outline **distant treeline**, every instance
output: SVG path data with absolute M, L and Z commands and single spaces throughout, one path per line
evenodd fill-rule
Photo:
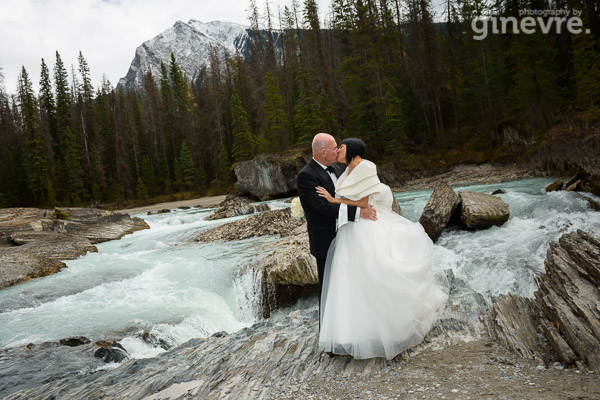
M 265 16 L 260 14 L 255 0 L 250 0 L 250 57 L 245 60 L 234 54 L 228 60 L 211 53 L 210 64 L 192 83 L 185 77 L 174 56 L 163 62 L 160 76 L 146 75 L 143 86 L 135 89 L 113 88 L 107 80 L 99 89 L 91 86 L 89 66 L 80 52 L 77 70 L 69 74 L 57 52 L 52 74 L 43 59 L 39 93 L 32 90 L 32 79 L 23 67 L 16 95 L 8 95 L 5 89 L 0 90 L 0 206 L 87 205 L 94 202 L 117 202 L 148 199 L 161 194 L 191 191 L 199 194 L 232 186 L 232 163 L 294 147 L 308 148 L 313 134 L 327 131 L 338 137 L 359 136 L 369 144 L 369 158 L 385 162 L 413 152 L 442 151 L 464 138 L 478 136 L 497 147 L 502 123 L 517 122 L 542 135 L 565 110 L 597 108 L 600 97 L 600 49 L 596 39 L 600 34 L 600 0 L 552 1 L 506 1 L 489 8 L 480 0 L 447 0 L 442 22 L 433 23 L 431 0 L 333 0 L 327 26 L 321 26 L 315 0 L 294 1 L 277 16 L 282 32 L 272 35 L 273 16 L 267 5 Z M 488 34 L 484 40 L 474 40 L 473 20 L 490 15 L 519 18 L 520 9 L 559 9 L 580 8 L 585 26 L 591 33 L 574 35 L 567 31 L 529 34 Z

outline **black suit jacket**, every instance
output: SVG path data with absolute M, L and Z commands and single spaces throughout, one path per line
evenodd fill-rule
M 306 217 L 307 223 L 311 254 L 318 259 L 322 259 L 326 258 L 329 247 L 336 234 L 336 220 L 338 216 L 340 204 L 334 204 L 319 196 L 316 191 L 316 186 L 322 186 L 333 196 L 335 196 L 335 187 L 328 173 L 313 159 L 298 173 L 297 184 L 299 197 Z M 348 221 L 354 221 L 356 213 L 356 207 L 352 206 L 348 206 Z M 337 177 L 341 176 L 341 170 L 339 166 L 333 165 Z

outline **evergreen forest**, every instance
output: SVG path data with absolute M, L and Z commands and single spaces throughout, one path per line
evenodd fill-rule
M 256 0 L 249 0 L 250 57 L 210 55 L 210 63 L 193 82 L 184 75 L 174 55 L 163 61 L 160 76 L 146 75 L 142 87 L 127 89 L 105 80 L 101 87 L 92 87 L 88 62 L 80 51 L 77 66 L 69 73 L 57 51 L 55 60 L 41 60 L 41 75 L 33 78 L 23 67 L 14 95 L 0 82 L 0 207 L 31 206 L 83 206 L 103 204 L 140 204 L 161 198 L 226 193 L 232 189 L 235 177 L 231 166 L 261 154 L 308 148 L 315 132 L 329 132 L 337 138 L 360 137 L 369 145 L 369 158 L 377 162 L 406 163 L 437 154 L 443 156 L 484 147 L 490 156 L 505 154 L 500 138 L 503 126 L 519 124 L 540 138 L 564 115 L 582 111 L 600 113 L 600 0 L 504 1 L 492 4 L 479 0 L 446 0 L 443 13 L 435 17 L 432 0 L 333 0 L 324 22 L 314 0 L 293 0 L 275 16 L 267 2 L 259 8 Z M 573 34 L 567 31 L 529 34 L 490 34 L 483 40 L 474 39 L 472 21 L 492 15 L 519 18 L 519 10 L 524 9 L 579 9 L 588 33 Z M 39 93 L 34 92 L 33 80 L 39 82 Z

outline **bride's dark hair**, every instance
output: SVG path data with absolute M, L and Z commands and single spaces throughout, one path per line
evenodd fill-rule
M 346 145 L 346 163 L 349 164 L 355 156 L 364 157 L 367 149 L 366 143 L 360 139 L 356 138 L 348 138 L 341 141 L 340 145 Z

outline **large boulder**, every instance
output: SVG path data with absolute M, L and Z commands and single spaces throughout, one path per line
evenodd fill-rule
M 297 151 L 290 151 L 290 152 L 271 154 L 263 154 L 253 159 L 235 164 L 233 167 L 237 180 L 236 185 L 237 190 L 243 194 L 261 200 L 265 200 L 290 196 L 296 193 L 297 187 L 296 183 L 297 175 L 301 168 L 310 160 L 309 156 Z
M 316 261 L 310 253 L 306 225 L 305 221 L 297 219 L 292 216 L 290 207 L 258 214 L 204 231 L 192 238 L 191 241 L 201 241 L 205 242 L 241 240 L 256 236 L 277 235 L 282 237 L 275 242 L 269 242 L 262 257 L 239 271 L 240 276 L 247 274 L 252 275 L 252 280 L 256 285 L 255 289 L 260 299 L 260 309 L 263 317 L 268 318 L 274 309 L 291 305 L 302 298 L 317 294 L 318 288 L 318 278 Z
M 459 197 L 447 183 L 438 183 L 435 187 L 433 192 L 424 208 L 423 212 L 419 219 L 419 223 L 423 226 L 426 232 L 434 243 L 436 242 L 449 221 L 453 213 L 460 203 Z
M 0 279 L 0 289 L 23 282 L 29 279 L 57 272 L 66 266 L 61 260 L 75 259 L 89 252 L 98 251 L 94 244 L 118 239 L 127 234 L 150 227 L 141 219 L 109 211 L 90 208 L 67 208 L 57 211 L 29 208 L 10 208 L 0 210 Z M 66 219 L 57 219 L 58 215 Z
M 507 347 L 525 357 L 536 358 L 548 361 L 558 358 L 567 366 L 575 365 L 582 370 L 588 368 L 596 373 L 600 372 L 600 296 L 600 239 L 584 232 L 579 231 L 563 235 L 557 242 L 551 243 L 545 261 L 546 274 L 542 276 L 534 299 L 525 299 L 512 295 L 505 295 L 492 298 L 492 317 L 490 325 L 495 336 Z
M 466 226 L 471 229 L 485 229 L 495 225 L 502 225 L 508 220 L 510 215 L 509 210 L 509 205 L 499 197 L 477 192 L 467 191 L 459 191 L 459 196 L 461 204 L 461 210 L 460 221 Z
M 240 273 L 244 274 L 251 273 L 260 284 L 260 292 L 262 317 L 268 318 L 275 309 L 292 305 L 300 299 L 318 295 L 318 272 L 315 258 L 311 255 L 308 246 L 308 238 L 306 234 L 283 239 L 277 242 L 277 250 L 270 253 L 259 261 L 247 267 L 249 269 Z

